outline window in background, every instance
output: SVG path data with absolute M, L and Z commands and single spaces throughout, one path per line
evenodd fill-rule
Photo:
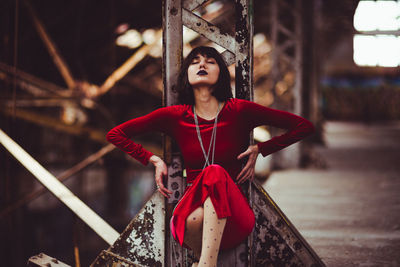
M 362 66 L 371 66 L 394 67 L 400 66 L 400 1 L 393 1 L 379 0 L 377 1 L 360 1 L 355 12 L 354 19 L 354 27 L 358 33 L 354 35 L 353 46 L 354 50 L 353 59 L 356 64 Z

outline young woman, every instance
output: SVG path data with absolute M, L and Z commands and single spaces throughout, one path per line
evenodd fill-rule
M 255 218 L 247 200 L 241 190 L 240 184 L 253 179 L 255 163 L 258 153 L 266 156 L 300 140 L 313 133 L 315 129 L 311 122 L 294 114 L 265 107 L 249 101 L 232 98 L 229 73 L 221 55 L 212 47 L 197 47 L 185 58 L 178 80 L 178 91 L 181 104 L 158 109 L 145 116 L 130 120 L 112 129 L 107 135 L 106 139 L 145 165 L 150 161 L 155 167 L 155 179 L 158 191 L 167 198 L 172 192 L 163 185 L 163 180 L 167 175 L 167 167 L 162 159 L 130 140 L 131 136 L 151 131 L 163 132 L 176 140 L 182 153 L 187 174 L 187 186 L 183 195 L 174 210 L 170 225 L 172 234 L 181 245 L 192 249 L 199 261 L 192 266 L 216 266 L 219 250 L 237 246 L 250 234 L 254 226 Z M 275 137 L 265 142 L 247 146 L 250 132 L 259 125 L 270 125 L 288 130 L 285 134 Z

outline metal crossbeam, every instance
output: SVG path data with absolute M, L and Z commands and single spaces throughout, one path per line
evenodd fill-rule
M 109 244 L 113 244 L 117 240 L 119 233 L 115 230 L 91 209 L 77 197 L 55 177 L 42 166 L 32 157 L 0 129 L 0 143 L 30 172 L 54 195 L 69 208 L 104 240 Z
M 185 25 L 227 49 L 223 54 L 226 61 L 235 64 L 235 98 L 253 100 L 253 42 L 253 0 L 235 0 L 235 36 L 219 36 L 222 30 L 190 11 L 207 1 L 197 0 L 188 1 L 174 0 L 163 0 L 163 62 L 164 106 L 177 105 L 176 78 L 180 71 L 182 60 L 182 26 Z M 181 157 L 178 148 L 167 136 L 164 140 L 164 159 L 168 166 L 168 179 L 167 186 L 173 193 L 170 199 L 166 200 L 159 193 L 155 193 L 152 198 L 130 224 L 115 244 L 105 252 L 100 255 L 92 266 L 99 266 L 117 263 L 123 266 L 139 265 L 152 266 L 179 266 L 186 267 L 191 266 L 193 255 L 191 251 L 181 247 L 172 237 L 169 228 L 169 221 L 174 207 L 182 194 L 185 183 L 182 172 L 183 166 Z M 256 217 L 255 229 L 248 239 L 234 249 L 219 252 L 218 265 L 222 267 L 273 266 L 324 266 L 323 263 L 286 217 L 259 184 L 251 183 L 248 188 L 248 197 Z M 159 218 L 159 213 L 165 211 L 165 221 Z M 156 243 L 157 239 L 161 240 L 155 248 L 149 246 Z M 156 262 L 154 255 L 156 250 L 159 257 Z M 286 47 L 294 45 L 290 40 Z M 164 225 L 154 224 L 161 221 Z M 122 263 L 125 258 L 128 263 Z
M 294 71 L 295 77 L 293 87 L 288 90 L 291 94 L 292 100 L 284 103 L 277 94 L 276 90 L 272 90 L 274 98 L 273 108 L 285 110 L 300 115 L 302 115 L 302 52 L 302 15 L 301 10 L 302 0 L 296 0 L 292 1 L 284 0 L 271 0 L 270 5 L 271 31 L 271 44 L 273 48 L 272 53 L 272 66 L 270 75 L 274 89 L 278 82 L 282 81 L 285 74 L 289 71 Z M 298 167 L 300 160 L 300 144 L 297 143 L 292 145 L 284 150 L 274 153 L 272 156 L 273 166 L 283 168 Z M 283 8 L 285 11 L 285 18 L 280 18 Z M 277 129 L 272 129 L 272 135 L 277 134 Z M 287 25 L 283 23 L 288 21 Z M 288 53 L 289 48 L 291 53 Z
M 115 149 L 115 146 L 111 144 L 108 144 L 95 153 L 91 155 L 82 161 L 71 168 L 61 173 L 57 178 L 60 182 L 63 182 L 70 178 L 96 161 L 108 153 Z M 33 190 L 25 196 L 7 207 L 0 211 L 0 218 L 8 214 L 18 208 L 26 204 L 47 192 L 47 189 L 44 187 L 37 189 Z
M 185 9 L 182 9 L 182 20 L 184 25 L 189 28 L 200 34 L 210 40 L 230 51 L 233 53 L 235 52 L 235 42 L 234 37 L 225 32 L 224 34 L 220 29 L 220 28 L 205 20 L 193 13 Z
M 192 11 L 194 10 L 208 1 L 210 0 L 193 0 L 191 1 L 183 1 L 183 8 L 187 9 L 188 10 Z

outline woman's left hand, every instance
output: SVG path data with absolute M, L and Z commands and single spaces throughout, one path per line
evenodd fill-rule
M 236 179 L 239 184 L 243 183 L 247 180 L 253 181 L 254 177 L 255 169 L 255 165 L 258 153 L 259 153 L 258 146 L 256 145 L 250 145 L 246 151 L 240 154 L 237 158 L 239 160 L 247 156 L 249 156 L 248 160 L 245 166 L 239 174 Z

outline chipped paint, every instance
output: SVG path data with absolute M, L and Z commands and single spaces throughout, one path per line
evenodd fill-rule
M 164 266 L 165 236 L 165 217 L 164 198 L 160 193 L 156 192 L 126 228 L 117 240 L 107 251 L 113 253 L 107 256 L 113 259 L 112 255 L 116 255 L 121 258 L 126 259 L 136 265 L 160 267 Z M 91 266 L 100 266 L 98 263 L 101 257 L 99 256 Z
M 183 192 L 185 186 L 185 182 L 183 178 L 183 169 L 181 157 L 178 155 L 172 157 L 171 163 L 168 167 L 168 188 L 173 192 L 168 200 L 169 205 L 170 204 L 176 204 L 180 198 Z
M 224 59 L 229 63 L 235 62 L 236 82 L 235 97 L 252 101 L 253 95 L 252 65 L 253 49 L 252 41 L 253 31 L 253 0 L 235 0 L 236 16 L 236 32 L 234 38 L 226 33 L 221 32 L 219 28 L 193 14 L 190 10 L 207 1 L 203 0 L 185 1 L 184 5 L 188 9 L 182 9 L 180 0 L 163 0 L 163 61 L 164 105 L 169 106 L 177 103 L 175 87 L 175 81 L 181 65 L 182 55 L 182 42 L 176 40 L 182 40 L 182 18 L 185 25 L 227 49 L 224 53 Z M 101 254 L 96 260 L 121 264 L 120 266 L 135 266 L 131 264 L 150 266 L 167 266 L 191 266 L 193 259 L 193 253 L 181 247 L 171 236 L 168 223 L 174 207 L 180 198 L 185 184 L 182 174 L 182 161 L 178 152 L 171 140 L 166 138 L 164 144 L 166 152 L 164 156 L 168 165 L 168 188 L 173 191 L 173 195 L 164 207 L 164 198 L 159 194 L 155 194 L 110 249 Z M 252 183 L 248 190 L 249 200 L 256 217 L 256 225 L 248 240 L 233 249 L 220 252 L 218 266 L 226 267 L 269 266 L 325 266 L 316 254 L 261 186 L 256 183 Z M 94 266 L 115 266 L 111 265 L 91 265 Z
M 233 52 L 235 51 L 235 41 L 234 37 L 227 32 L 222 31 L 220 28 L 207 21 L 187 10 L 183 8 L 182 13 L 182 20 L 184 25 L 189 28 L 195 31 L 203 36 L 230 51 Z
M 121 267 L 142 267 L 142 265 L 138 265 L 136 264 L 111 252 L 103 250 L 99 256 L 97 258 L 95 263 L 90 266 L 97 267 L 105 267 L 103 266 L 112 267 L 116 266 Z
M 325 266 L 324 264 L 310 246 L 276 204 L 260 185 L 253 181 L 252 191 L 252 200 L 251 198 L 252 207 L 256 217 L 256 225 L 252 234 L 253 238 L 252 245 L 253 249 L 251 253 L 252 262 L 252 266 Z
M 164 93 L 163 106 L 170 106 L 178 103 L 176 88 L 176 77 L 178 77 L 182 62 L 183 41 L 182 22 L 182 0 L 163 0 L 162 4 L 163 6 L 163 65 L 162 67 L 163 71 Z M 183 266 L 185 252 L 183 248 L 173 240 L 169 228 L 169 221 L 175 204 L 177 203 L 183 192 L 184 181 L 182 175 L 182 160 L 176 144 L 167 136 L 164 143 L 164 156 L 168 169 L 168 179 L 167 183 L 168 189 L 173 192 L 166 205 L 166 216 L 164 219 L 166 223 L 164 235 L 166 247 L 165 248 L 165 257 L 164 261 L 167 266 Z M 174 7 L 178 11 L 176 16 L 171 16 L 169 12 L 167 11 Z M 191 6 L 194 7 L 199 4 L 198 0 Z

